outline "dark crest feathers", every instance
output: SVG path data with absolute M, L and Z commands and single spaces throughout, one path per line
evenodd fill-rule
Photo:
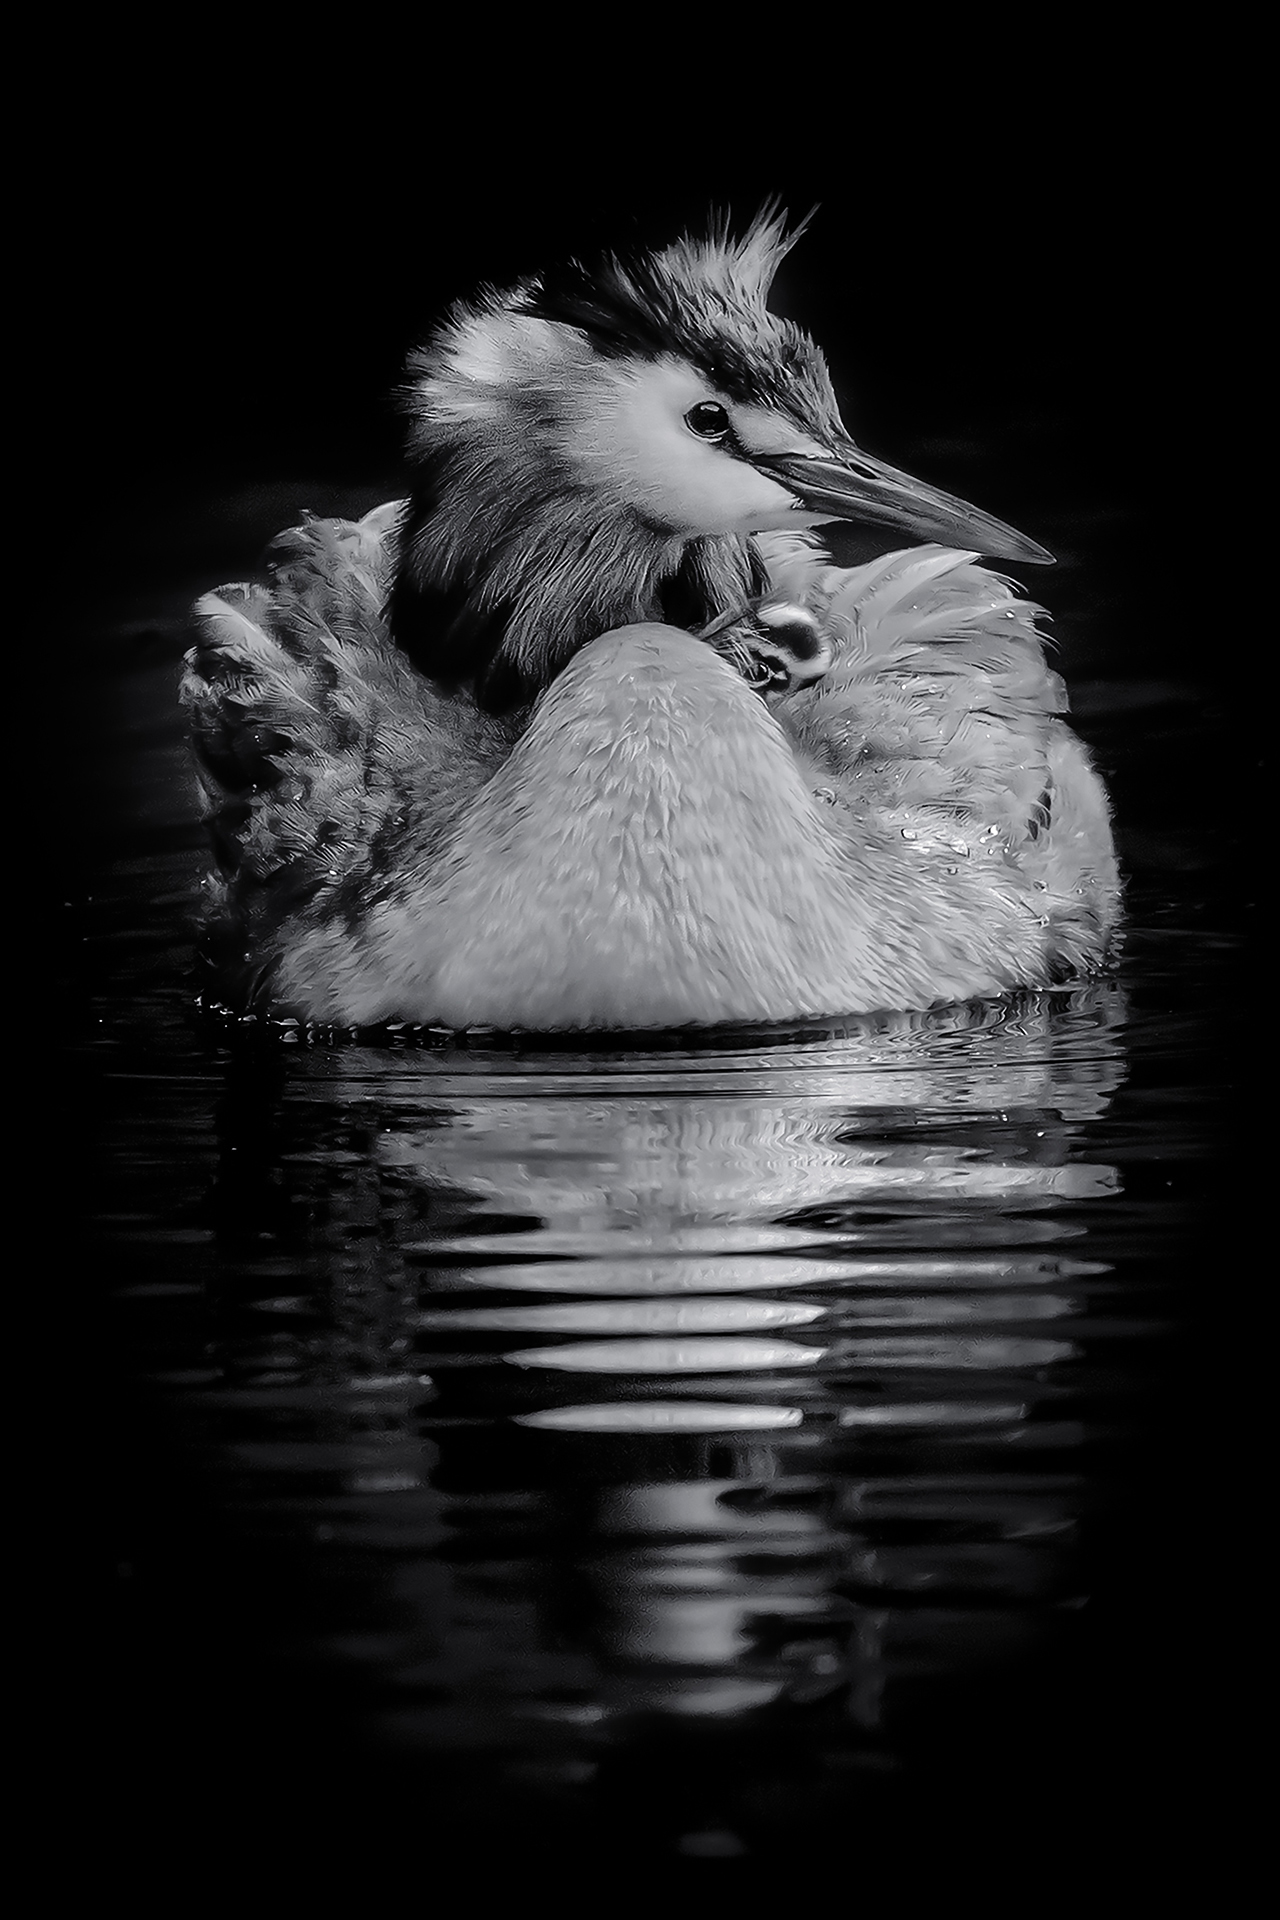
M 795 326 L 767 312 L 767 296 L 778 266 L 805 230 L 809 216 L 789 232 L 777 202 L 767 202 L 739 240 L 731 237 L 727 216 L 712 221 L 707 239 L 684 239 L 658 253 L 607 256 L 591 265 L 575 259 L 541 273 L 519 300 L 523 311 L 582 331 L 600 353 L 613 357 L 653 357 L 672 353 L 698 367 L 727 396 L 744 401 L 784 404 L 820 360 L 813 343 Z

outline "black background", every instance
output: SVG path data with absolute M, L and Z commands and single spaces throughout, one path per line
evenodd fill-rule
M 780 273 L 774 304 L 807 326 L 827 352 L 848 425 L 869 450 L 966 496 L 1061 552 L 1062 569 L 1026 581 L 1053 609 L 1067 674 L 1218 680 L 1240 634 L 1214 614 L 1232 599 L 1212 542 L 1252 531 L 1252 510 L 1226 439 L 1252 247 L 1235 223 L 1248 166 L 1232 126 L 1230 60 L 1112 35 L 1065 12 L 944 32 L 924 16 L 897 22 L 775 13 L 748 38 L 743 21 L 617 11 L 575 26 L 541 20 L 518 44 L 495 16 L 408 28 L 373 14 L 290 22 L 285 30 L 173 16 L 174 42 L 115 19 L 63 48 L 21 168 L 14 220 L 29 234 L 31 263 L 18 297 L 36 332 L 19 374 L 40 425 L 24 563 L 43 581 L 42 669 L 67 680 L 82 769 L 92 778 L 102 683 L 127 672 L 140 631 L 171 622 L 196 591 L 249 570 L 262 541 L 301 505 L 340 511 L 399 491 L 399 427 L 389 398 L 407 350 L 451 301 L 486 281 L 504 284 L 562 252 L 665 239 L 719 207 L 746 218 L 773 193 L 797 216 L 819 204 L 811 231 Z
M 1212 346 L 1221 318 L 1237 323 L 1241 263 L 1224 228 L 1238 201 L 1216 79 L 1161 47 L 1089 34 L 1051 14 L 1024 36 L 947 32 L 935 24 L 773 19 L 758 40 L 676 16 L 624 14 L 523 38 L 493 21 L 362 33 L 375 22 L 195 37 L 167 49 L 116 31 L 84 47 L 33 154 L 34 294 L 50 487 L 69 532 L 64 603 L 77 606 L 76 635 L 91 649 L 106 617 L 141 617 L 162 597 L 248 568 L 279 514 L 398 488 L 399 426 L 389 397 L 408 349 L 455 299 L 487 280 L 502 285 L 562 253 L 667 239 L 717 207 L 745 219 L 773 193 L 797 216 L 819 206 L 811 231 L 781 271 L 774 303 L 808 327 L 827 352 L 852 431 L 870 450 L 957 490 L 1061 550 L 1067 567 L 1085 551 L 1108 619 L 1092 634 L 1090 670 L 1177 669 L 1196 647 L 1177 606 L 1151 607 L 1152 575 L 1202 529 L 1216 490 L 1205 481 L 1222 456 L 1209 392 L 1232 371 Z M 1072 666 L 1071 609 L 1040 575 Z

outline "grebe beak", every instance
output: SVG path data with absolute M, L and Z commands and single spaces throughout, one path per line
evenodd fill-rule
M 1038 543 L 968 503 L 873 458 L 849 441 L 829 456 L 751 454 L 751 463 L 794 493 L 803 513 L 884 526 L 923 539 L 971 550 L 987 558 L 1035 564 L 1053 564 L 1054 556 Z

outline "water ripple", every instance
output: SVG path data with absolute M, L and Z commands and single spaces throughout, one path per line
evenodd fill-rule
M 503 1357 L 508 1363 L 520 1366 L 628 1374 L 734 1371 L 810 1366 L 823 1358 L 826 1348 L 800 1346 L 792 1342 L 711 1337 L 679 1340 L 640 1339 L 552 1346 L 507 1352 Z
M 615 1433 L 686 1434 L 770 1431 L 800 1426 L 804 1412 L 791 1407 L 713 1404 L 691 1401 L 614 1402 L 590 1405 L 558 1407 L 515 1416 L 518 1425 L 572 1433 L 611 1432 Z

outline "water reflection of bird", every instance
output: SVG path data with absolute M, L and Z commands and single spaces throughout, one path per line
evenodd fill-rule
M 1103 961 L 1115 914 L 1115 872 L 1105 797 L 1081 747 L 1061 720 L 1061 684 L 1045 665 L 1031 606 L 975 559 L 1048 560 L 1049 555 L 1009 527 L 863 454 L 846 435 L 818 349 L 765 307 L 772 276 L 793 237 L 766 211 L 738 241 L 723 231 L 632 262 L 565 270 L 457 310 L 411 365 L 412 496 L 356 522 L 312 521 L 275 542 L 267 581 L 206 596 L 184 690 L 209 793 L 222 878 L 219 908 L 242 1004 L 323 1021 L 411 1020 L 538 1029 L 663 1026 L 930 1006 L 1089 972 Z M 842 517 L 935 543 L 838 570 L 807 529 Z

